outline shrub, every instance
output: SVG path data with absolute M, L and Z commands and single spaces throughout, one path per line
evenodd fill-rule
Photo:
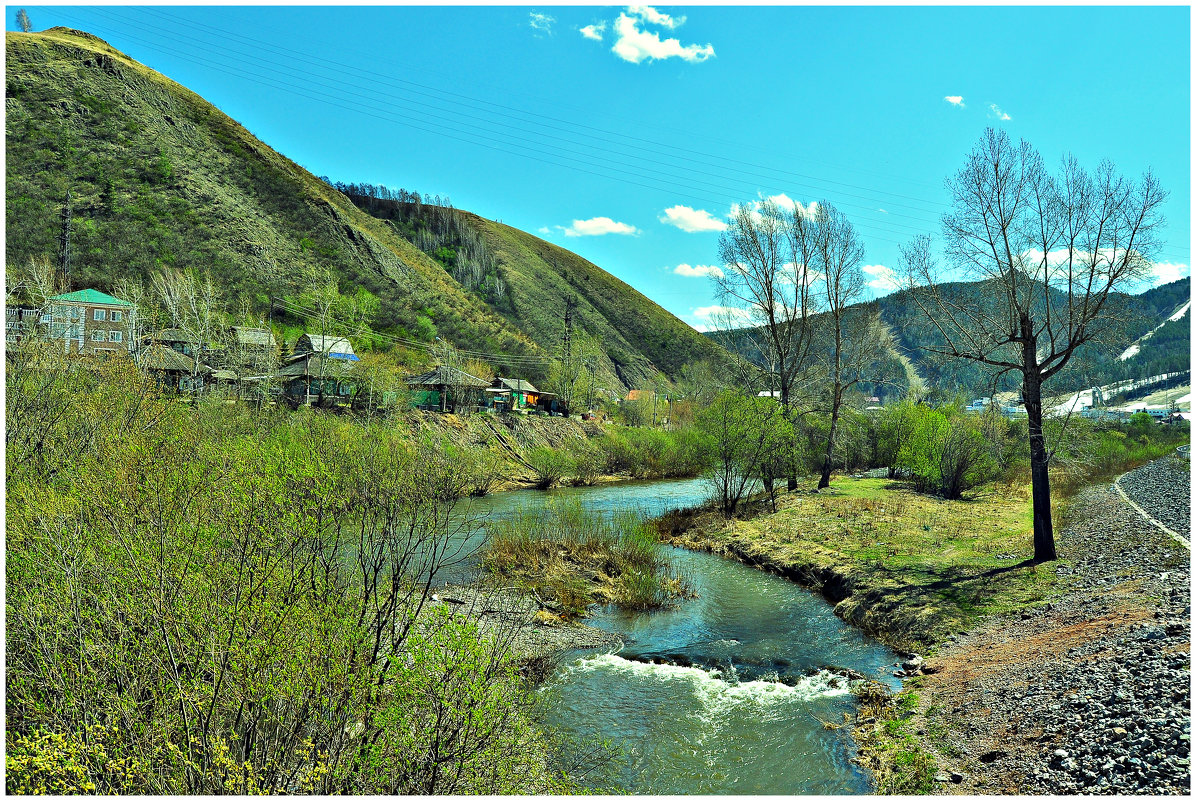
M 572 474 L 575 469 L 575 464 L 569 455 L 565 452 L 557 449 L 546 447 L 538 447 L 529 452 L 525 458 L 535 475 L 535 486 L 540 489 L 548 489 L 558 484 L 566 476 Z

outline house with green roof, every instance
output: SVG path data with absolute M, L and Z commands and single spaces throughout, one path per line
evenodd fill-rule
M 54 296 L 50 299 L 49 312 L 40 321 L 48 327 L 48 336 L 53 341 L 62 341 L 67 353 L 108 355 L 130 352 L 134 346 L 131 335 L 137 309 L 134 304 L 95 289 L 84 289 Z

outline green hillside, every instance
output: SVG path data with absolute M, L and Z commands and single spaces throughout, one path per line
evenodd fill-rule
M 599 373 L 630 388 L 654 380 L 658 371 L 671 380 L 678 377 L 683 366 L 702 360 L 719 359 L 723 349 L 627 284 L 578 255 L 525 232 L 467 212 L 453 209 L 446 199 L 370 185 L 338 183 L 333 185 L 366 212 L 383 220 L 442 264 L 443 268 L 518 329 L 551 348 L 558 347 L 564 333 L 567 304 L 573 304 L 572 320 L 574 335 L 586 335 L 601 346 L 597 367 Z
M 444 264 L 418 248 L 394 224 L 366 213 L 333 187 L 277 153 L 202 98 L 84 32 L 58 28 L 39 33 L 7 33 L 7 151 L 6 258 L 14 266 L 36 257 L 58 258 L 63 209 L 69 193 L 71 214 L 71 285 L 111 291 L 120 279 L 145 280 L 162 268 L 193 268 L 210 272 L 229 311 L 246 307 L 263 315 L 272 304 L 286 323 L 303 324 L 297 313 L 277 310 L 276 299 L 293 298 L 332 278 L 345 296 L 367 291 L 380 301 L 371 325 L 382 347 L 396 338 L 430 343 L 437 335 L 464 349 L 520 357 L 551 357 L 561 338 L 566 296 L 577 300 L 576 326 L 601 340 L 606 371 L 630 387 L 659 371 L 673 379 L 691 358 L 716 355 L 718 348 L 652 302 L 584 259 L 523 233 L 468 215 L 493 251 L 508 290 L 502 303 L 462 284 Z M 527 359 L 490 359 L 499 371 L 542 378 L 544 367 L 519 367 Z

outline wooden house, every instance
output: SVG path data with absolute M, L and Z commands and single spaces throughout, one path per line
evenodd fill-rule
M 157 342 L 142 350 L 137 357 L 141 368 L 157 378 L 158 382 L 164 387 L 182 393 L 201 392 L 213 372 L 211 368 L 201 364 L 196 374 L 195 363 L 191 357 Z
M 328 336 L 304 333 L 297 341 L 293 351 L 294 356 L 309 354 L 318 354 L 325 355 L 330 359 L 351 362 L 359 361 L 359 357 L 354 352 L 351 342 L 346 337 Z
M 460 411 L 470 408 L 482 406 L 483 391 L 491 386 L 487 381 L 457 368 L 449 366 L 438 366 L 433 370 L 421 375 L 408 377 L 404 380 L 411 390 L 411 405 L 416 408 L 442 411 Z
M 278 374 L 286 398 L 296 405 L 338 406 L 351 403 L 357 387 L 350 377 L 356 357 L 351 361 L 317 352 L 308 351 L 292 357 L 279 369 Z
M 496 390 L 506 390 L 509 394 L 510 401 L 507 409 L 516 410 L 536 407 L 541 393 L 531 383 L 521 379 L 516 379 L 497 377 L 489 387 Z

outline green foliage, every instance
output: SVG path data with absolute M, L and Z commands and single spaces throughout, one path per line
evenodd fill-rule
M 511 653 L 465 618 L 436 614 L 424 608 L 428 587 L 457 532 L 453 507 L 475 481 L 438 442 L 403 435 L 381 424 L 359 423 L 315 413 L 254 412 L 207 401 L 194 408 L 160 396 L 128 359 L 91 362 L 32 347 L 19 349 L 6 376 L 6 439 L 7 561 L 6 698 L 9 792 L 394 794 L 548 792 L 568 789 L 547 769 L 545 744 L 532 723 L 535 698 L 518 677 Z
M 697 428 L 709 443 L 710 463 L 707 473 L 713 485 L 719 506 L 727 517 L 731 517 L 761 471 L 774 465 L 777 451 L 793 441 L 791 430 L 783 424 L 780 404 L 770 398 L 748 396 L 729 390 L 720 394 L 709 407 L 696 415 Z
M 895 465 L 908 474 L 918 492 L 930 492 L 948 499 L 959 499 L 964 492 L 980 485 L 995 476 L 997 465 L 990 440 L 985 437 L 978 419 L 960 412 L 952 407 L 934 408 L 921 404 L 905 404 L 892 412 L 898 419 L 887 425 L 892 432 L 900 432 L 904 438 L 896 454 Z
M 691 427 L 669 430 L 655 429 L 610 427 L 594 443 L 604 459 L 606 472 L 611 474 L 626 473 L 635 478 L 656 478 L 689 477 L 699 475 L 709 463 L 708 442 L 703 432 Z
M 548 489 L 560 483 L 562 479 L 571 474 L 575 468 L 575 463 L 568 453 L 558 449 L 547 447 L 539 447 L 529 452 L 525 458 L 527 462 L 534 472 L 536 479 L 536 487 L 540 489 Z

